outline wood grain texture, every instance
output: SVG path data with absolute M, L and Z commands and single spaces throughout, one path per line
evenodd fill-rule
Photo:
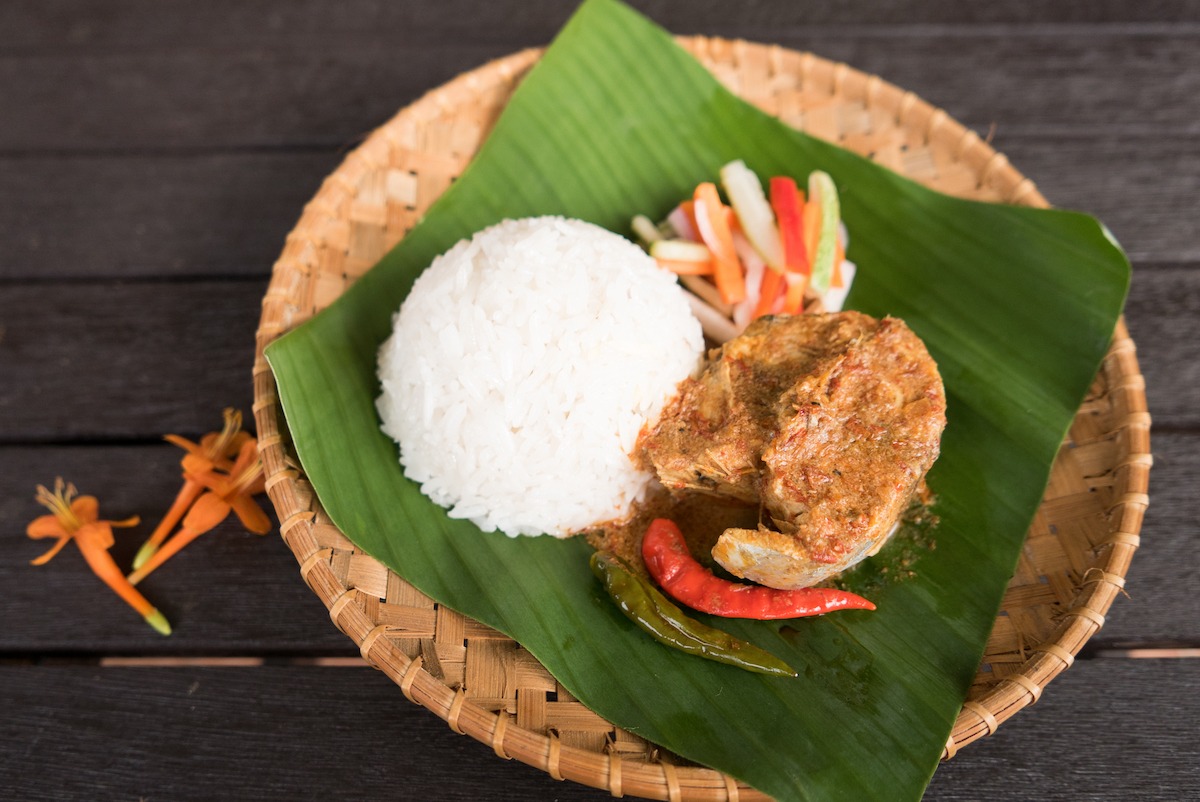
M 1071 802 L 1075 800 L 1176 800 L 1200 798 L 1200 769 L 1193 747 L 1182 742 L 1199 712 L 1195 690 L 1200 686 L 1200 660 L 1097 660 L 1078 663 L 1054 683 L 1034 708 L 1007 722 L 995 735 L 968 748 L 938 769 L 925 800 L 1020 799 Z
M 321 146 L 336 148 L 351 145 L 399 108 L 467 69 L 510 52 L 505 46 L 442 46 L 412 42 L 400 47 L 383 37 L 344 44 L 328 41 L 298 48 L 133 49 L 94 54 L 0 58 L 0 82 L 12 87 L 0 95 L 0 115 L 9 120 L 0 133 L 0 152 L 165 150 Z
M 0 239 L 6 246 L 0 258 L 0 279 L 57 279 L 162 278 L 267 276 L 304 204 L 345 155 L 334 149 L 314 152 L 290 151 L 112 156 L 83 155 L 0 158 Z
M 154 43 L 118 49 L 0 57 L 0 120 L 0 153 L 246 148 L 348 145 L 423 93 L 463 71 L 523 47 L 547 44 L 548 38 L 527 38 L 517 33 L 503 43 L 432 43 L 408 27 L 379 27 L 349 39 L 328 38 L 302 46 L 191 44 L 165 49 Z M 855 66 L 914 92 L 968 126 L 985 133 L 993 123 L 1022 133 L 1098 128 L 1130 135 L 1185 134 L 1195 130 L 1185 99 L 1200 90 L 1200 30 L 1160 28 L 1139 32 L 1069 26 L 1032 32 L 1006 29 L 875 29 L 723 31 L 722 36 L 764 39 Z
M 7 245 L 0 257 L 0 279 L 215 278 L 267 275 L 300 211 L 324 178 L 345 156 L 336 148 L 289 151 L 253 150 L 207 153 L 33 155 L 0 159 L 0 240 Z M 1048 136 L 1014 133 L 1001 124 L 993 143 L 1057 205 L 1087 212 L 1106 222 L 1140 269 L 1144 263 L 1200 263 L 1200 220 L 1188 213 L 1200 181 L 1200 152 L 1189 137 L 1119 137 L 1081 132 Z
M 128 439 L 157 440 L 163 433 L 211 431 L 223 407 L 232 405 L 249 413 L 252 397 L 251 376 L 254 332 L 265 281 L 233 282 L 86 282 L 64 285 L 39 283 L 6 286 L 0 294 L 0 376 L 0 442 L 59 442 Z
M 0 443 L 156 439 L 166 432 L 207 432 L 215 411 L 227 405 L 249 410 L 253 336 L 265 283 L 255 279 L 238 281 L 11 283 L 0 292 L 0 376 Z M 1156 424 L 1179 428 L 1200 424 L 1200 344 L 1187 334 L 1200 312 L 1200 269 L 1167 266 L 1136 271 L 1126 314 L 1150 387 L 1150 405 Z
M 27 563 L 44 550 L 44 545 L 18 537 L 26 522 L 42 511 L 33 501 L 34 486 L 61 475 L 101 499 L 104 514 L 119 518 L 139 513 L 144 520 L 136 530 L 119 531 L 114 556 L 125 566 L 167 507 L 178 486 L 177 450 L 164 444 L 112 446 L 0 446 L 0 518 L 16 539 L 0 555 L 0 583 L 9 609 L 19 611 L 0 630 L 0 656 L 66 654 L 89 659 L 115 654 L 200 655 L 356 655 L 351 641 L 332 625 L 323 606 L 301 581 L 296 561 L 274 531 L 262 539 L 248 534 L 231 522 L 197 541 L 143 583 L 143 590 L 166 614 L 176 630 L 170 638 L 159 637 L 97 581 L 72 548 L 46 566 L 34 568 Z M 1154 436 L 1153 500 L 1142 533 L 1143 542 L 1127 581 L 1127 596 L 1116 599 L 1104 627 L 1088 646 L 1091 653 L 1162 643 L 1200 644 L 1200 624 L 1195 615 L 1195 599 L 1200 593 L 1200 577 L 1191 536 L 1192 499 L 1200 477 L 1200 434 L 1167 432 Z
M 473 0 L 410 0 L 404 3 L 352 0 L 332 4 L 319 0 L 250 4 L 229 0 L 198 4 L 181 13 L 181 4 L 151 0 L 93 0 L 83 3 L 72 0 L 13 0 L 0 6 L 0 26 L 7 34 L 0 51 L 58 52 L 91 48 L 124 48 L 156 44 L 165 48 L 196 41 L 229 46 L 307 42 L 375 35 L 380 30 L 412 31 L 432 41 L 513 41 L 522 37 L 543 42 L 558 30 L 577 3 L 572 0 L 502 0 L 481 4 Z M 1132 3 L 1122 0 L 1065 0 L 1053 3 L 1030 3 L 1023 0 L 902 0 L 886 3 L 858 0 L 836 3 L 781 3 L 770 0 L 746 0 L 733 5 L 725 0 L 632 0 L 631 4 L 674 32 L 714 35 L 741 35 L 739 31 L 783 32 L 820 26 L 948 26 L 1081 24 L 1184 23 L 1200 22 L 1200 4 L 1192 0 L 1154 0 Z
M 1200 487 L 1200 433 L 1167 430 L 1155 432 L 1152 427 L 1151 440 L 1154 462 L 1150 477 L 1151 502 L 1141 532 L 1142 542 L 1126 578 L 1126 596 L 1117 598 L 1110 609 L 1104 626 L 1094 637 L 1088 648 L 1093 651 L 1145 644 L 1165 644 L 1176 643 L 1200 646 L 1200 620 L 1196 615 L 1196 599 L 1200 597 L 1200 563 L 1196 560 L 1194 531 L 1196 487 Z
M 1142 270 L 1135 269 L 1126 308 L 1127 323 L 1138 351 L 1139 365 L 1147 384 L 1147 400 L 1153 420 L 1152 437 L 1165 429 L 1195 429 L 1200 423 L 1200 339 L 1193 335 L 1196 321 L 1200 319 L 1200 275 L 1195 266 L 1154 265 Z
M 556 32 L 577 4 L 574 0 L 502 0 L 481 4 L 474 0 L 410 0 L 404 3 L 352 0 L 331 4 L 322 0 L 250 4 L 229 0 L 220 0 L 182 9 L 179 3 L 150 0 L 13 0 L 0 6 L 0 29 L 7 31 L 0 53 L 27 52 L 50 54 L 79 50 L 157 46 L 167 48 L 197 42 L 228 47 L 306 43 L 377 35 L 381 30 L 407 32 L 433 42 L 545 42 Z M 1200 4 L 1192 0 L 1153 0 L 1133 4 L 1124 0 L 1068 0 L 1052 3 L 1030 3 L 1023 0 L 902 0 L 886 3 L 858 0 L 836 3 L 781 3 L 770 0 L 748 0 L 734 4 L 721 0 L 632 0 L 631 4 L 673 32 L 744 37 L 749 31 L 777 35 L 818 27 L 841 26 L 897 28 L 930 26 L 974 28 L 982 25 L 1037 26 L 1077 24 L 1123 26 L 1134 24 L 1183 24 L 1200 22 Z
M 28 800 L 133 799 L 209 800 L 218 794 L 246 800 L 348 799 L 515 800 L 610 800 L 607 792 L 558 781 L 521 763 L 501 761 L 488 747 L 452 732 L 438 717 L 408 702 L 388 679 L 372 669 L 264 666 L 253 668 L 134 668 L 0 666 L 0 702 L 7 714 L 0 722 L 0 774 L 11 797 Z M 1029 799 L 1118 801 L 1196 798 L 1200 791 L 1200 771 L 1190 749 L 1178 748 L 1183 729 L 1200 714 L 1200 696 L 1177 691 L 1200 686 L 1200 661 L 1098 660 L 1078 665 L 1040 702 L 1036 714 L 1021 717 L 938 769 L 925 800 Z M 1144 712 L 1172 708 L 1181 727 L 1172 727 Z M 1153 771 L 1111 772 L 1112 765 L 1153 766 Z M 1122 688 L 1117 698 L 1098 698 L 1096 687 Z M 71 755 L 69 772 L 62 770 L 61 755 Z
M 1033 135 L 1012 134 L 1001 121 L 992 144 L 1020 171 L 1034 182 L 1052 205 L 1095 215 L 1111 230 L 1135 264 L 1134 282 L 1138 281 L 1143 263 L 1200 263 L 1200 223 L 1189 210 L 1200 183 L 1200 151 L 1194 134 L 1119 137 L 1108 133 L 1087 135 L 1061 134 Z

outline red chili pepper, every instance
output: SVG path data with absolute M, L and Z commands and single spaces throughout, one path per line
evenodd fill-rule
M 669 595 L 681 603 L 699 611 L 725 617 L 760 619 L 784 619 L 818 615 L 842 609 L 875 609 L 875 604 L 851 592 L 828 588 L 808 588 L 788 590 L 731 582 L 716 576 L 692 557 L 681 532 L 675 523 L 667 519 L 655 519 L 648 528 L 643 540 L 642 551 L 644 560 L 651 575 Z
M 785 297 L 782 311 L 788 314 L 800 314 L 803 310 L 805 293 L 812 270 L 805 238 L 807 225 L 814 212 L 808 211 L 812 204 L 808 203 L 793 179 L 786 177 L 773 177 L 770 183 L 771 204 L 776 213 L 781 235 L 787 270 L 786 287 L 777 288 L 776 297 L 781 288 Z
M 805 200 L 793 178 L 780 176 L 771 178 L 769 187 L 770 191 L 770 203 L 775 212 L 783 246 L 784 260 L 789 271 L 811 275 L 811 270 L 804 238 L 804 218 Z

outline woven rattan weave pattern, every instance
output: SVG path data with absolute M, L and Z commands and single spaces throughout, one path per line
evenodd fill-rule
M 359 645 L 363 658 L 393 679 L 408 698 L 444 718 L 453 729 L 491 745 L 499 757 L 520 759 L 553 775 L 622 794 L 674 800 L 762 799 L 762 794 L 714 770 L 693 766 L 613 726 L 572 698 L 524 649 L 504 636 L 432 601 L 353 546 L 325 515 L 291 454 L 273 379 L 262 353 L 266 344 L 327 306 L 396 243 L 472 158 L 518 81 L 541 53 L 531 49 L 485 65 L 424 96 L 373 133 L 324 183 L 288 237 L 264 299 L 254 367 L 255 414 L 269 494 L 304 579 L 329 609 L 333 623 Z M 1022 708 L 1037 701 L 1049 681 L 1070 666 L 1078 650 L 1101 626 L 1138 546 L 1150 472 L 1149 417 L 1134 348 L 1122 321 L 1106 359 L 1053 467 L 1051 481 L 1030 531 L 969 697 L 954 726 L 944 757 L 992 731 Z M 846 66 L 774 46 L 705 38 L 679 40 L 731 90 L 793 126 L 851 149 L 930 187 L 966 198 L 1040 206 L 1047 204 L 1035 187 L 977 135 L 910 93 Z

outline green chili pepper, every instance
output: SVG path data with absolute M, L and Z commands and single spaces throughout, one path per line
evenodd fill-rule
M 614 554 L 597 550 L 590 559 L 591 568 L 619 609 L 637 625 L 661 643 L 691 654 L 763 674 L 794 677 L 797 672 L 770 653 L 721 630 L 706 625 L 689 617 L 648 582 L 627 569 Z

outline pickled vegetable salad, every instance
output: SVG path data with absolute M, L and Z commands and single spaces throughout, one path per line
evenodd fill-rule
M 820 170 L 810 174 L 805 192 L 792 177 L 771 177 L 766 193 L 757 175 L 738 159 L 720 169 L 720 181 L 729 204 L 724 203 L 715 183 L 704 182 L 657 225 L 643 214 L 633 218 L 632 227 L 639 240 L 663 268 L 675 273 L 694 296 L 693 308 L 709 336 L 721 342 L 733 337 L 754 319 L 769 314 L 799 314 L 808 309 L 841 310 L 855 273 L 855 264 L 845 259 L 846 229 L 841 223 L 838 193 L 831 177 Z

